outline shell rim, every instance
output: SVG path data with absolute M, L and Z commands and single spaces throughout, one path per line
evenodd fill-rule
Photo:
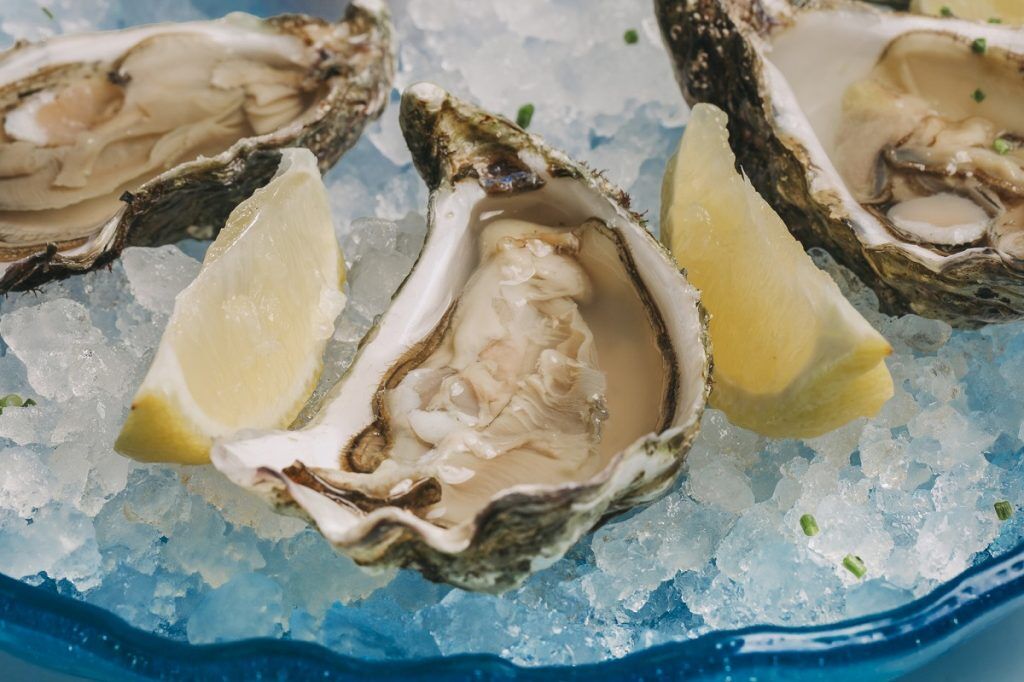
M 384 506 L 364 514 L 345 534 L 346 540 L 330 542 L 337 545 L 354 545 L 377 530 L 393 525 L 408 528 L 422 542 L 444 554 L 457 555 L 473 544 L 481 527 L 479 521 L 501 507 L 504 501 L 522 495 L 530 495 L 540 498 L 554 498 L 569 493 L 606 495 L 601 489 L 611 484 L 629 455 L 637 452 L 668 447 L 676 440 L 684 444 L 672 458 L 680 464 L 698 431 L 710 391 L 712 356 L 707 328 L 707 314 L 700 300 L 700 291 L 685 278 L 685 273 L 676 266 L 664 246 L 641 225 L 636 215 L 608 197 L 589 176 L 575 180 L 586 184 L 594 200 L 607 201 L 618 215 L 633 226 L 657 253 L 679 272 L 683 285 L 690 290 L 695 308 L 695 323 L 701 358 L 700 388 L 689 401 L 680 399 L 678 411 L 682 418 L 671 418 L 668 427 L 660 431 L 640 434 L 631 443 L 610 457 L 606 465 L 587 479 L 556 484 L 521 484 L 504 489 L 494 496 L 471 518 L 449 528 L 437 526 L 403 508 L 392 505 Z M 282 506 L 297 507 L 319 527 L 318 519 L 300 502 L 291 497 L 291 487 L 307 488 L 280 471 L 265 467 L 255 467 L 253 478 L 275 478 L 288 493 L 290 499 Z M 441 191 L 458 191 L 459 186 L 476 183 L 473 178 L 463 178 L 454 182 L 448 181 L 431 193 L 428 202 L 428 214 L 434 216 L 436 198 Z M 379 319 L 363 338 L 351 363 L 336 385 L 341 385 L 367 344 L 372 344 L 380 325 Z M 421 249 L 409 273 L 393 294 L 389 306 L 400 296 L 413 272 L 420 266 Z M 546 152 L 561 153 L 544 146 L 534 134 L 530 141 Z M 439 530 L 446 536 L 441 543 L 427 536 Z M 427 533 L 421 528 L 425 523 L 431 526 Z M 224 456 L 236 461 L 238 457 L 233 454 Z M 679 382 L 681 388 L 686 382 L 681 375 Z M 327 396 L 320 408 L 331 400 Z M 427 240 L 432 228 L 428 225 Z

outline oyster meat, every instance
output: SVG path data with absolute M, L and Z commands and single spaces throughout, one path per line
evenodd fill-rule
M 1024 34 L 1014 28 L 892 12 L 845 0 L 790 2 L 783 0 L 656 0 L 659 20 L 687 101 L 709 101 L 728 111 L 734 149 L 745 172 L 806 246 L 822 246 L 871 284 L 888 312 L 914 312 L 968 327 L 1024 317 L 1024 119 L 1018 114 L 1024 104 Z
M 322 171 L 330 167 L 384 107 L 393 70 L 388 19 L 380 1 L 356 0 L 337 24 L 303 15 L 283 15 L 264 20 L 236 13 L 214 21 L 152 25 L 105 33 L 62 36 L 38 44 L 20 44 L 0 56 L 0 291 L 23 288 L 107 262 L 128 244 L 152 245 L 184 238 L 187 229 L 216 230 L 234 206 L 268 181 L 278 167 L 280 148 L 305 145 L 317 155 Z
M 502 591 L 560 557 L 572 543 L 606 516 L 656 497 L 670 486 L 697 429 L 706 398 L 709 361 L 698 294 L 642 225 L 622 192 L 505 119 L 488 114 L 428 83 L 409 88 L 402 98 L 401 125 L 417 166 L 431 190 L 427 237 L 418 261 L 346 373 L 308 424 L 297 430 L 240 434 L 215 445 L 211 459 L 230 478 L 310 517 L 335 546 L 363 565 L 415 566 L 430 578 L 477 590 Z

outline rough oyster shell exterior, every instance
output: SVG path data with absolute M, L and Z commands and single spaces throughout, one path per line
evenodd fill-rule
M 863 3 L 768 0 L 655 0 L 656 14 L 686 102 L 710 102 L 729 114 L 730 140 L 741 167 L 757 189 L 785 221 L 792 233 L 807 247 L 823 247 L 875 290 L 886 313 L 912 313 L 945 320 L 956 326 L 969 327 L 1024 318 L 1024 265 L 989 248 L 946 255 L 911 247 L 896 240 L 878 244 L 866 244 L 860 224 L 841 197 L 826 184 L 812 162 L 805 141 L 783 130 L 768 79 L 763 50 L 769 36 L 792 21 L 795 13 L 838 7 L 879 16 L 880 10 Z M 948 31 L 952 25 L 941 19 L 914 17 L 924 27 Z
M 489 198 L 525 196 L 557 178 L 570 178 L 642 237 L 661 267 L 678 287 L 678 306 L 691 306 L 682 313 L 693 326 L 682 337 L 692 340 L 685 388 L 671 398 L 682 406 L 666 431 L 644 435 L 612 458 L 600 472 L 587 480 L 554 486 L 519 485 L 496 496 L 471 521 L 446 529 L 434 525 L 398 505 L 377 507 L 356 518 L 342 509 L 352 492 L 337 490 L 311 470 L 277 455 L 268 458 L 275 466 L 253 467 L 224 443 L 214 446 L 213 463 L 237 483 L 267 494 L 280 507 L 310 518 L 333 544 L 363 566 L 394 566 L 415 568 L 432 580 L 486 592 L 500 592 L 518 585 L 531 573 L 556 561 L 581 537 L 607 517 L 657 498 L 674 483 L 685 454 L 696 437 L 709 388 L 710 365 L 705 316 L 695 293 L 661 245 L 642 227 L 640 217 L 630 211 L 628 196 L 598 174 L 574 162 L 509 121 L 456 98 L 431 85 L 423 84 L 408 89 L 402 99 L 400 122 L 416 166 L 431 191 L 428 220 L 428 246 L 439 215 L 435 209 L 438 193 L 469 184 L 478 185 Z M 374 330 L 369 335 L 363 347 L 388 340 Z M 415 268 L 431 266 L 420 260 Z M 261 447 L 274 448 L 272 441 Z
M 82 272 L 110 263 L 128 245 L 153 246 L 177 241 L 188 236 L 213 237 L 232 209 L 256 189 L 266 184 L 278 167 L 282 147 L 306 146 L 317 156 L 321 170 L 326 171 L 357 141 L 365 126 L 381 114 L 387 101 L 394 69 L 391 23 L 383 2 L 356 0 L 349 5 L 343 18 L 335 23 L 304 15 L 280 15 L 259 21 L 260 29 L 296 36 L 317 53 L 318 61 L 310 67 L 309 77 L 326 85 L 324 95 L 296 121 L 268 134 L 241 139 L 219 155 L 178 164 L 122 196 L 123 206 L 86 245 L 62 252 L 52 243 L 29 257 L 9 263 L 0 280 L 0 292 L 32 288 L 47 281 Z M 37 46 L 22 42 L 0 56 L 0 76 L 5 61 Z M 231 15 L 213 22 L 254 22 L 254 17 Z M 166 24 L 168 31 L 182 30 L 176 24 Z

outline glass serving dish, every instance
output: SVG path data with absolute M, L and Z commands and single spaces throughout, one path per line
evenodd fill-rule
M 193 646 L 138 630 L 103 609 L 0 575 L 0 648 L 46 668 L 97 679 L 292 679 L 461 680 L 465 679 L 580 680 L 731 680 L 738 682 L 825 680 L 832 682 L 891 679 L 916 669 L 990 624 L 1024 601 L 1024 545 L 1004 555 L 981 563 L 925 597 L 891 611 L 825 626 L 798 628 L 761 626 L 732 631 L 716 631 L 692 640 L 663 645 L 598 664 L 575 666 L 520 667 L 493 655 L 463 655 L 396 662 L 367 661 L 334 653 L 314 643 L 272 639 L 253 639 L 223 644 Z

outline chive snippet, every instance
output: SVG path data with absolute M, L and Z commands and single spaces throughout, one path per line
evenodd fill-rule
M 806 536 L 811 537 L 819 533 L 819 527 L 813 515 L 809 514 L 805 514 L 800 517 L 799 521 L 803 531 Z
M 55 16 L 49 8 L 45 6 L 41 6 L 40 8 L 43 13 L 51 20 L 55 20 Z
M 1003 138 L 997 138 L 993 143 L 993 148 L 998 154 L 1003 155 L 1007 154 L 1012 150 L 1012 146 L 1010 142 Z
M 987 95 L 980 88 L 975 90 L 972 94 L 972 98 L 978 103 L 982 102 L 986 99 Z
M 859 556 L 848 554 L 843 558 L 843 566 L 858 579 L 863 577 L 867 572 L 867 569 L 863 561 Z
M 517 112 L 516 123 L 523 128 L 528 128 L 532 119 L 535 109 L 534 105 L 532 103 L 528 103 L 521 106 Z
M 1001 18 L 997 17 L 990 17 L 987 21 L 991 24 L 1002 24 L 1003 22 Z
M 940 9 L 940 15 L 944 17 L 954 17 L 952 10 L 947 6 L 942 6 Z
M 1013 514 L 1013 507 L 1007 500 L 1000 500 L 993 505 L 997 516 L 1000 521 L 1007 521 Z
M 37 404 L 32 398 L 24 399 L 20 396 L 16 394 L 8 394 L 0 398 L 0 415 L 2 415 L 4 408 L 11 407 L 29 407 Z
M 984 38 L 977 38 L 972 42 L 971 47 L 972 52 L 976 54 L 984 54 L 987 49 L 987 40 Z
M 623 38 L 626 44 L 630 45 L 638 43 L 639 37 L 638 32 L 634 29 L 629 29 L 625 31 Z

